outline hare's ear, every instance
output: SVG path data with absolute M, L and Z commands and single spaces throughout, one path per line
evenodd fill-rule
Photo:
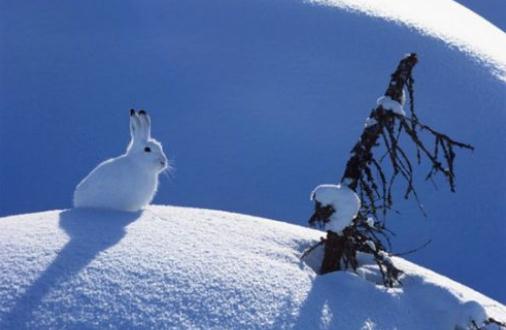
M 130 128 L 131 138 L 132 142 L 139 142 L 141 138 L 142 125 L 138 114 L 134 109 L 130 109 Z
M 143 139 L 147 140 L 152 137 L 151 136 L 151 120 L 149 115 L 148 114 L 145 110 L 141 110 L 138 112 L 138 116 L 140 120 L 142 128 L 141 130 L 141 134 Z

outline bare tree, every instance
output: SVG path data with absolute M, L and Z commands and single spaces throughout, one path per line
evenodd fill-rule
M 392 286 L 396 284 L 401 271 L 392 264 L 384 242 L 389 244 L 388 233 L 384 218 L 393 205 L 392 187 L 397 178 L 401 178 L 405 185 L 404 198 L 414 197 L 420 206 L 414 184 L 414 165 L 399 142 L 401 136 L 406 135 L 416 150 L 416 160 L 419 164 L 422 158 L 427 158 L 431 167 L 425 178 L 431 180 L 439 172 L 446 178 L 451 192 L 455 191 L 455 175 L 454 170 L 455 148 L 474 149 L 471 145 L 456 141 L 447 136 L 420 122 L 414 110 L 414 80 L 411 73 L 418 60 L 416 54 L 412 53 L 404 57 L 391 77 L 387 90 L 367 119 L 365 127 L 358 141 L 352 149 L 351 154 L 340 182 L 340 186 L 346 186 L 359 196 L 361 203 L 360 210 L 349 225 L 339 233 L 327 229 L 327 236 L 319 243 L 324 245 L 324 256 L 320 272 L 322 274 L 346 268 L 357 269 L 357 251 L 372 254 L 382 274 L 385 286 Z M 315 211 L 309 221 L 312 226 L 328 224 L 333 213 L 340 211 L 331 205 L 324 205 L 315 199 Z M 409 116 L 405 113 L 403 107 L 407 97 L 409 101 Z M 378 156 L 375 152 L 383 144 L 383 155 Z M 434 141 L 429 147 L 425 141 L 430 138 Z

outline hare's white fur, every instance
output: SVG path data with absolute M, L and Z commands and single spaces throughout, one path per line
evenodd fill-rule
M 151 123 L 149 115 L 143 110 L 137 112 L 131 109 L 130 116 L 130 124 L 131 140 L 128 146 L 126 153 L 118 157 L 107 160 L 98 165 L 94 170 L 79 183 L 75 190 L 73 199 L 74 207 L 102 208 L 126 211 L 136 211 L 141 209 L 151 202 L 157 191 L 159 174 L 167 168 L 168 161 L 161 144 L 150 136 L 150 127 Z

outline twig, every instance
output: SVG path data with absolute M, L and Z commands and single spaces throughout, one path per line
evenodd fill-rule
M 403 256 L 411 254 L 421 250 L 422 249 L 429 245 L 432 241 L 432 239 L 430 239 L 428 240 L 420 246 L 416 248 L 404 252 L 398 253 L 391 253 L 388 255 L 393 256 Z
M 305 257 L 319 246 L 324 244 L 325 240 L 323 237 L 322 237 L 320 241 L 316 244 L 310 247 L 304 251 L 300 257 L 301 260 L 305 258 Z

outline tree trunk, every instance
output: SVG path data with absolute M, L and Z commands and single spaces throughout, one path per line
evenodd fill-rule
M 382 131 L 380 124 L 380 120 L 391 121 L 395 119 L 392 113 L 386 112 L 380 104 L 376 109 L 371 112 L 369 119 L 375 121 L 375 123 L 365 128 L 359 140 L 353 148 L 351 152 L 352 157 L 348 160 L 344 174 L 341 180 L 342 184 L 346 185 L 351 189 L 355 191 L 363 168 L 369 164 L 372 159 L 372 154 L 371 150 L 377 143 Z M 403 90 L 414 66 L 418 61 L 415 53 L 411 53 L 401 60 L 396 71 L 392 74 L 390 82 L 385 94 L 402 105 Z
M 363 169 L 368 166 L 372 159 L 372 148 L 377 145 L 377 141 L 381 134 L 382 128 L 379 122 L 393 121 L 395 119 L 392 113 L 385 110 L 380 104 L 376 109 L 372 111 L 369 117 L 375 123 L 365 128 L 359 140 L 353 148 L 351 152 L 351 158 L 347 161 L 346 168 L 340 183 L 347 185 L 351 189 L 355 191 Z M 346 249 L 349 239 L 344 231 L 343 235 L 339 235 L 331 231 L 327 231 L 327 235 L 324 243 L 324 256 L 321 267 L 320 273 L 323 274 L 341 269 L 341 261 L 351 262 L 354 269 L 356 266 L 356 260 L 353 254 L 350 259 L 345 255 Z M 396 71 L 392 74 L 390 82 L 385 94 L 402 105 L 403 92 L 406 82 L 411 76 L 411 72 L 414 66 L 417 62 L 416 54 L 412 53 L 401 60 Z M 353 230 L 348 233 L 353 236 Z

